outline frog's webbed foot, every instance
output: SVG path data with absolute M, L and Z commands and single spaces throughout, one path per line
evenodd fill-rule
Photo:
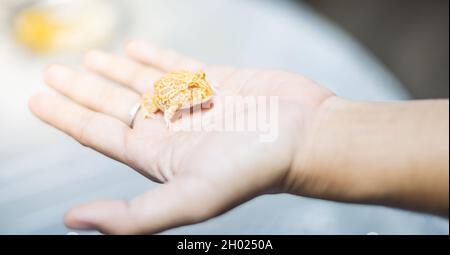
M 156 119 L 156 114 L 155 114 L 159 109 L 155 106 L 150 106 L 152 107 L 147 107 L 146 110 L 147 110 L 144 115 L 144 118 L 149 119 L 147 118 Z
M 141 104 L 141 108 L 145 109 L 146 111 L 145 110 L 144 118 L 150 118 L 155 119 L 156 117 L 155 113 L 159 110 L 159 109 L 156 104 L 154 98 L 148 94 L 146 94 L 142 97 Z

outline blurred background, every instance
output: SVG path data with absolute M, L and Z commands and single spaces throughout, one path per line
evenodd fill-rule
M 316 9 L 336 22 L 373 52 L 403 83 L 414 98 L 440 98 L 449 96 L 449 0 L 410 0 L 406 2 L 401 0 L 307 0 Z
M 78 144 L 58 131 L 50 128 L 33 117 L 26 106 L 28 97 L 36 91 L 45 88 L 41 78 L 42 71 L 49 63 L 64 63 L 78 68 L 83 53 L 89 48 L 101 48 L 122 54 L 121 48 L 129 38 L 142 38 L 166 47 L 170 47 L 213 64 L 225 64 L 266 68 L 282 68 L 308 76 L 344 97 L 361 100 L 393 100 L 419 98 L 448 98 L 448 0 L 425 1 L 365 0 L 187 0 L 44 0 L 38 1 L 0 0 L 0 234 L 65 234 L 69 232 L 62 223 L 63 213 L 73 205 L 88 200 L 107 197 L 127 199 L 155 186 L 130 169 Z M 382 234 L 449 234 L 448 220 L 432 216 L 375 206 L 351 205 L 284 195 L 272 195 L 260 197 L 210 221 L 167 231 L 164 234 L 365 234 L 371 232 Z M 78 232 L 89 234 L 97 232 Z

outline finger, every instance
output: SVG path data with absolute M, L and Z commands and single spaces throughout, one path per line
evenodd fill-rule
M 163 230 L 178 226 L 200 222 L 216 215 L 218 212 L 214 207 L 215 201 L 210 196 L 210 188 L 203 185 L 176 180 L 160 186 L 136 198 L 129 202 L 113 200 L 96 201 L 79 206 L 69 211 L 65 217 L 65 223 L 69 228 L 84 229 L 97 229 L 104 233 L 115 234 L 146 234 L 159 232 Z
M 180 70 L 197 71 L 200 69 L 205 69 L 206 65 L 199 61 L 182 55 L 172 50 L 160 48 L 154 45 L 140 41 L 134 40 L 127 45 L 125 49 L 127 53 L 131 58 L 135 60 L 158 68 L 166 72 Z
M 75 71 L 67 67 L 59 65 L 54 65 L 47 69 L 44 74 L 44 78 L 47 84 L 66 96 L 72 99 L 82 105 L 94 111 L 104 113 L 120 120 L 127 124 L 131 123 L 129 114 L 131 109 L 140 101 L 140 96 L 136 93 L 126 88 L 98 80 Z
M 99 51 L 94 51 L 87 54 L 84 61 L 84 65 L 90 70 L 102 75 L 119 83 L 126 85 L 140 94 L 150 92 L 152 92 L 148 90 L 152 90 L 154 81 L 160 78 L 163 74 L 162 72 L 154 68 L 146 67 L 134 61 L 109 54 Z
M 59 95 L 48 92 L 41 92 L 31 97 L 29 101 L 29 108 L 35 115 L 45 122 L 68 134 L 84 145 L 92 148 L 110 157 L 120 161 L 126 163 L 126 158 L 124 155 L 125 141 L 129 128 L 119 120 L 100 113 L 94 112 L 79 105 Z

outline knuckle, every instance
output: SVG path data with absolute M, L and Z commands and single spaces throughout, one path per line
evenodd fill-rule
M 97 103 L 95 107 L 94 108 L 99 111 L 103 111 L 102 112 L 106 110 L 105 108 L 109 105 L 109 102 L 115 102 L 113 101 L 114 93 L 112 88 L 108 85 L 110 84 L 103 83 L 99 89 L 97 95 L 96 100 L 95 100 Z
M 75 138 L 80 144 L 87 147 L 90 143 L 89 142 L 89 131 L 93 117 L 93 113 L 87 113 L 81 116 L 80 127 Z

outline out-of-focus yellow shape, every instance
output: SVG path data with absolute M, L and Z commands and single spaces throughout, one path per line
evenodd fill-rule
M 59 33 L 64 30 L 64 25 L 59 21 L 52 19 L 51 15 L 47 12 L 43 10 L 35 9 L 28 9 L 30 10 L 25 10 L 18 14 L 17 18 L 16 18 L 13 30 L 15 35 L 18 40 L 26 45 L 33 50 L 38 51 L 48 51 L 55 47 L 54 42 Z
M 112 36 L 116 30 L 118 22 L 118 13 L 116 7 L 111 1 L 103 0 L 68 0 L 64 1 L 41 1 L 26 7 L 16 13 L 12 21 L 12 31 L 17 41 L 34 51 L 40 53 L 84 50 L 84 49 L 97 46 L 112 39 Z

